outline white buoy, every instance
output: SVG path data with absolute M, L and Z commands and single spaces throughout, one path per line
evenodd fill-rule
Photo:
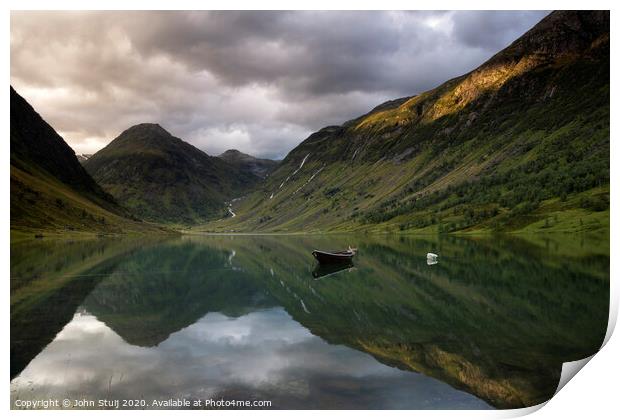
M 434 259 L 438 258 L 438 255 L 433 253 L 427 253 L 427 259 Z
M 438 255 L 433 253 L 427 253 L 427 265 L 433 265 L 438 263 L 437 259 Z

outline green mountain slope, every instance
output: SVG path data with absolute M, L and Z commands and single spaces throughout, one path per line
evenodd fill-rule
M 609 11 L 552 13 L 511 45 L 468 74 L 452 79 L 434 89 L 416 96 L 387 102 L 365 115 L 338 126 L 327 127 L 311 135 L 290 153 L 255 193 L 234 204 L 236 216 L 205 226 L 204 230 L 227 231 L 311 231 L 340 230 L 444 232 L 465 231 L 609 231 Z
M 111 196 L 103 191 L 81 166 L 74 152 L 64 141 L 18 93 L 11 86 L 10 93 L 10 117 L 11 127 L 10 136 L 11 158 L 11 230 L 15 233 L 37 232 L 41 231 L 63 233 L 77 231 L 102 232 L 159 231 L 159 228 L 149 226 L 132 219 L 131 215 L 117 204 Z
M 264 178 L 276 168 L 279 162 L 274 160 L 257 158 L 234 149 L 226 151 L 217 157 L 221 159 L 245 172 L 255 175 L 260 178 Z
M 199 222 L 218 217 L 226 214 L 225 202 L 255 185 L 258 179 L 255 175 L 243 172 L 221 160 L 210 156 L 191 145 L 173 136 L 157 124 L 139 124 L 126 130 L 104 148 L 82 163 L 84 167 L 103 188 L 111 194 L 123 205 L 145 220 L 189 224 Z

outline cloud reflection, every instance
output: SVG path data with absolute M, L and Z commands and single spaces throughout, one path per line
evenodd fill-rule
M 120 398 L 165 399 L 179 397 L 191 399 L 218 398 L 271 399 L 275 408 L 487 408 L 486 404 L 478 399 L 431 378 L 383 365 L 367 354 L 339 345 L 330 345 L 294 321 L 281 307 L 253 312 L 238 318 L 231 318 L 219 313 L 209 313 L 194 324 L 173 334 L 158 346 L 146 348 L 130 345 L 93 315 L 79 311 L 74 318 L 11 384 L 12 398 Z

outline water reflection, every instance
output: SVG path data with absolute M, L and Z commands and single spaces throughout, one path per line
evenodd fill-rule
M 118 398 L 201 398 L 270 399 L 276 408 L 504 408 L 534 405 L 551 397 L 558 383 L 562 362 L 590 356 L 600 346 L 606 330 L 609 295 L 609 250 L 573 240 L 531 242 L 512 238 L 473 240 L 450 238 L 416 239 L 409 237 L 187 237 L 143 243 L 139 240 L 91 241 L 70 244 L 39 241 L 37 245 L 13 245 L 11 259 L 11 398 L 55 397 Z M 336 246 L 355 242 L 363 253 L 354 266 L 318 272 L 308 250 Z M 426 250 L 437 249 L 443 263 L 427 266 Z
M 349 261 L 349 262 L 338 263 L 326 264 L 317 264 L 312 272 L 313 277 L 317 279 L 323 277 L 325 277 L 336 274 L 343 271 L 350 271 L 354 270 L 354 266 L 353 262 Z

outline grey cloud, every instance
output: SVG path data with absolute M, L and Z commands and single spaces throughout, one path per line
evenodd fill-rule
M 454 30 L 454 36 L 460 39 L 467 45 L 478 48 L 499 50 L 507 46 L 523 33 L 523 28 L 528 28 L 533 20 L 537 21 L 541 19 L 550 12 L 546 11 L 508 11 L 486 12 L 463 11 L 461 12 L 456 12 Z
M 213 154 L 234 147 L 264 157 L 281 157 L 313 131 L 330 124 L 337 124 L 366 112 L 384 100 L 419 93 L 474 68 L 535 24 L 547 12 L 178 12 L 11 12 L 11 83 L 66 139 L 78 152 L 94 152 L 132 124 L 143 122 L 159 122 L 174 134 Z

